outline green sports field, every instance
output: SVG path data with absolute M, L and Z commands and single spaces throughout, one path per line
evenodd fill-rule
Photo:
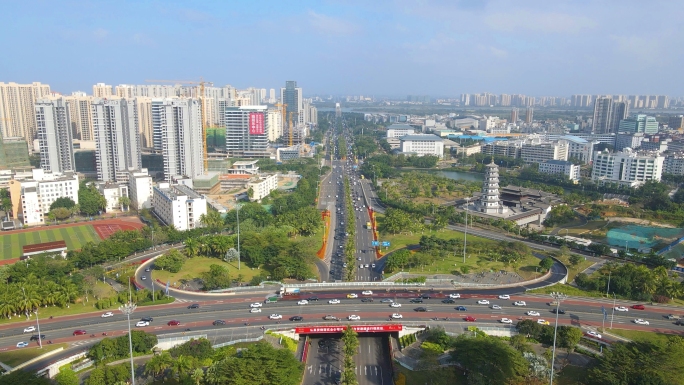
M 78 249 L 88 242 L 100 242 L 100 238 L 91 224 L 71 227 L 51 229 L 47 228 L 30 232 L 25 232 L 9 234 L 4 234 L 0 233 L 0 259 L 7 259 L 20 258 L 22 254 L 22 247 L 28 245 L 63 240 L 66 242 L 68 250 L 73 250 Z

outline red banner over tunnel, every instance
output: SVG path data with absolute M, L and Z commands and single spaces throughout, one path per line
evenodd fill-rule
M 395 332 L 402 331 L 402 324 L 393 324 L 391 325 L 352 325 L 352 329 L 358 333 L 371 332 Z M 299 327 L 295 328 L 295 333 L 300 334 L 336 333 L 341 333 L 345 330 L 346 326 L 317 326 L 315 327 Z

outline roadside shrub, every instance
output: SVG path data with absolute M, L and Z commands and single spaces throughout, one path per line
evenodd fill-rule
M 668 303 L 670 302 L 670 298 L 666 296 L 662 295 L 653 295 L 653 301 L 659 303 Z

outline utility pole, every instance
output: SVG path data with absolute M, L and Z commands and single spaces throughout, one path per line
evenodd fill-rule
M 610 328 L 611 330 L 613 326 L 614 316 L 616 301 L 616 297 L 615 293 L 613 293 L 614 298 L 613 309 L 612 307 L 611 319 Z
M 465 222 L 464 241 L 463 260 L 464 265 L 466 262 L 466 254 L 467 234 L 467 221 L 469 198 L 466 198 L 466 203 L 465 218 Z
M 568 297 L 562 293 L 555 292 L 550 295 L 556 302 L 556 317 L 554 331 L 553 347 L 552 354 L 551 370 L 550 381 L 550 385 L 553 385 L 554 367 L 555 356 L 556 348 L 556 341 L 558 322 L 559 311 L 560 303 Z
M 238 270 L 242 269 L 241 268 L 240 259 L 240 237 L 239 216 L 239 200 L 238 202 L 236 198 L 236 207 L 237 227 L 237 243 L 238 263 Z
M 123 314 L 127 315 L 128 324 L 128 328 L 129 334 L 128 332 L 129 342 L 129 350 L 131 370 L 131 385 L 135 385 L 135 378 L 133 358 L 132 345 L 131 329 L 130 322 L 130 316 L 135 310 L 137 306 L 130 302 L 127 304 L 123 305 L 118 308 Z

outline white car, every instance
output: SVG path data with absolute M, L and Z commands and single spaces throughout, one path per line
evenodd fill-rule
M 390 304 L 390 307 L 397 308 L 401 307 L 401 304 L 397 302 L 394 302 Z
M 361 264 L 360 263 L 359 268 L 363 268 L 364 266 L 365 265 Z
M 150 323 L 146 321 L 138 321 L 135 326 L 138 327 L 145 327 L 150 325 Z
M 25 328 L 23 332 L 26 333 L 32 332 L 36 331 L 36 328 L 34 326 L 30 326 L 26 328 Z
M 377 266 L 373 263 L 372 265 L 371 263 L 371 267 L 374 268 Z
M 628 308 L 623 306 L 618 306 L 614 308 L 616 312 L 617 311 L 624 312 L 628 312 Z
M 103 314 L 100 316 L 103 318 L 111 317 L 114 316 L 113 312 L 107 312 Z
M 457 293 L 451 293 L 453 294 L 449 294 L 449 298 L 454 299 L 460 299 L 461 297 L 461 295 Z
M 506 324 L 511 324 L 514 322 L 510 319 L 506 318 L 502 318 L 501 320 L 500 318 L 500 322 Z
M 327 302 L 330 304 L 339 304 L 342 302 L 338 299 L 332 299 Z
M 301 300 L 296 303 L 299 305 L 307 305 L 309 302 L 306 300 Z
M 491 309 L 496 310 L 502 310 L 502 307 L 498 305 L 495 304 L 491 306 Z
M 282 315 L 278 314 L 271 314 L 269 317 L 269 319 L 273 320 L 277 320 L 282 319 Z
M 483 300 L 485 299 L 481 300 L 477 300 L 479 301 L 477 303 L 481 305 L 488 305 L 491 303 L 487 300 Z
M 536 311 L 528 311 L 526 314 L 526 315 L 531 316 L 540 316 L 540 313 Z
M 348 315 L 348 320 L 360 320 L 361 318 L 360 316 L 356 315 L 350 315 L 349 317 Z
M 369 268 L 369 264 L 367 264 L 366 263 L 365 268 Z
M 259 313 L 261 312 L 261 308 L 251 308 L 250 311 L 250 313 Z
M 594 337 L 600 339 L 602 338 L 602 335 L 594 331 L 588 331 L 586 334 L 592 337 Z
M 649 325 L 649 321 L 647 321 L 643 319 L 635 319 L 633 322 L 637 324 L 644 325 Z
M 362 295 L 373 295 L 373 292 L 369 290 L 365 290 L 367 291 L 362 291 Z
M 262 303 L 256 302 L 258 303 L 254 303 L 250 304 L 250 307 L 253 308 L 258 308 L 262 307 Z
M 398 313 L 393 313 L 395 314 L 392 314 L 391 318 L 394 319 L 402 319 L 403 317 L 402 315 Z
M 517 301 L 513 303 L 515 304 L 513 305 L 518 306 L 526 306 L 526 302 L 524 301 Z
M 146 280 L 148 278 L 145 276 L 141 276 L 142 281 L 143 280 Z
M 499 299 L 510 300 L 510 295 L 499 295 L 498 297 Z

